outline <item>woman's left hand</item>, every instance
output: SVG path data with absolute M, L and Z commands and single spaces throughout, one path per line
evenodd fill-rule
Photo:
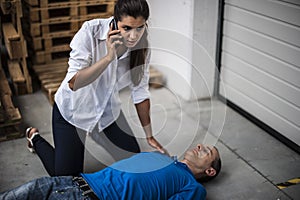
M 167 150 L 163 148 L 161 144 L 152 136 L 150 137 L 148 137 L 147 140 L 148 144 L 152 147 L 156 149 L 160 152 L 169 156 L 169 154 Z

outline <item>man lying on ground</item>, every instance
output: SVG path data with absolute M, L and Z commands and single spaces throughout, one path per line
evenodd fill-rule
M 94 173 L 82 173 L 77 177 L 70 176 L 50 177 L 39 178 L 6 192 L 0 194 L 0 199 L 4 200 L 19 199 L 102 199 L 113 199 L 186 199 L 193 199 L 201 200 L 206 198 L 206 189 L 198 182 L 205 182 L 214 178 L 219 174 L 221 167 L 221 161 L 219 153 L 216 147 L 207 145 L 198 144 L 195 148 L 186 151 L 183 160 L 178 161 L 158 152 L 147 152 L 139 153 L 127 159 L 119 161 L 104 169 Z

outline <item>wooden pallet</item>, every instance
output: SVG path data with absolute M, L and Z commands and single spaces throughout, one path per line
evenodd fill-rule
M 37 51 L 35 54 L 34 60 L 34 64 L 45 64 L 56 63 L 67 62 L 69 57 L 70 49 L 67 45 L 66 49 L 62 49 L 56 52 L 48 51 Z
M 60 63 L 55 63 L 40 65 L 34 65 L 33 68 L 39 79 L 41 81 L 41 85 L 44 92 L 45 92 L 48 99 L 51 104 L 53 105 L 54 101 L 54 96 L 56 92 L 64 78 L 67 72 L 68 67 L 68 63 L 66 62 L 62 62 Z
M 82 19 L 84 20 L 96 18 L 104 18 L 112 16 L 114 12 L 114 2 L 93 1 L 91 1 L 84 5 L 80 5 L 79 8 L 80 19 L 82 20 Z
M 78 11 L 77 7 L 64 6 L 49 8 L 45 8 L 33 7 L 29 5 L 23 7 L 25 8 L 23 9 L 26 14 L 27 18 L 31 22 L 54 23 L 57 22 L 70 20 L 79 18 L 78 17 Z
M 50 8 L 48 7 L 53 7 L 53 5 L 57 5 L 58 4 L 62 5 L 66 5 L 70 4 L 69 5 L 73 3 L 75 3 L 79 0 L 25 0 L 26 3 L 32 6 L 35 6 L 43 8 L 47 7 Z
M 45 8 L 49 8 L 66 7 L 74 7 L 80 5 L 84 5 L 91 4 L 91 2 L 100 1 L 98 0 L 24 0 L 27 4 L 34 7 Z M 101 3 L 108 3 L 112 2 L 114 3 L 117 1 L 115 0 L 101 0 L 100 4 Z
M 26 46 L 26 42 L 25 41 L 17 31 L 14 26 L 11 22 L 7 22 L 9 23 L 3 23 L 2 26 L 3 34 L 6 48 L 10 59 L 19 59 L 23 57 L 23 56 L 27 57 L 27 53 L 26 48 L 23 48 L 23 46 Z
M 22 72 L 26 82 L 26 93 L 32 93 L 32 87 L 31 78 L 27 66 L 27 55 L 28 57 L 26 42 L 23 35 L 23 31 L 21 21 L 21 19 L 23 16 L 21 0 L 15 0 L 7 1 L 1 0 L 0 3 L 2 12 L 7 15 L 4 17 L 11 19 L 5 23 L 1 24 L 3 26 L 0 26 L 2 30 L 3 34 L 4 43 L 9 56 L 8 60 L 19 64 L 23 68 L 17 72 Z M 15 75 L 14 73 L 10 73 L 11 75 Z M 14 84 L 18 84 L 18 82 L 14 82 Z
M 18 127 L 22 119 L 21 115 L 18 109 L 14 105 L 12 101 L 12 93 L 10 89 L 9 85 L 1 65 L 0 63 L 0 141 L 3 141 L 11 139 L 19 138 L 24 136 L 24 134 L 20 133 Z
M 31 46 L 31 48 L 35 50 L 36 52 L 37 50 L 44 51 L 50 51 L 52 48 L 54 52 L 58 51 L 58 49 L 70 49 L 69 46 L 74 34 L 66 33 L 67 34 L 62 34 L 57 37 L 48 37 L 44 38 L 42 37 L 38 37 L 32 38 L 30 42 Z
M 75 34 L 79 29 L 79 27 L 78 20 L 70 20 L 68 21 L 58 21 L 51 23 L 34 23 L 26 24 L 26 28 L 25 29 L 29 32 L 31 37 L 40 37 L 38 36 L 45 37 L 58 37 L 62 35 L 69 34 Z

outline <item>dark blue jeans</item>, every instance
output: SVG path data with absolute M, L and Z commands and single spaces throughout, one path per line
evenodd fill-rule
M 67 176 L 65 177 L 45 177 L 34 180 L 27 183 L 9 191 L 0 194 L 0 199 L 2 200 L 35 199 L 40 199 L 38 200 L 47 199 L 67 200 L 74 199 L 89 199 L 89 197 L 84 197 L 82 192 L 78 186 L 73 182 L 71 176 Z
M 52 122 L 52 127 L 54 143 L 55 148 L 52 147 L 45 139 L 38 135 L 33 139 L 33 144 L 36 152 L 40 158 L 46 170 L 49 174 L 51 176 L 77 175 L 83 171 L 85 144 L 86 134 L 80 131 L 78 132 L 76 128 L 65 120 L 62 116 L 56 104 L 53 105 Z M 140 149 L 138 144 L 122 112 L 119 117 L 113 124 L 103 130 L 103 132 L 112 144 L 124 150 L 135 153 L 139 153 Z M 117 125 L 122 123 L 122 129 Z M 126 131 L 124 133 L 124 125 Z

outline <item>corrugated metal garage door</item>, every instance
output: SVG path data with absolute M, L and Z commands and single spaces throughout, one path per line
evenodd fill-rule
M 238 106 L 278 132 L 299 146 L 300 146 L 300 0 L 225 0 L 223 28 L 221 63 L 221 72 L 220 79 L 223 83 L 220 84 L 220 94 Z

